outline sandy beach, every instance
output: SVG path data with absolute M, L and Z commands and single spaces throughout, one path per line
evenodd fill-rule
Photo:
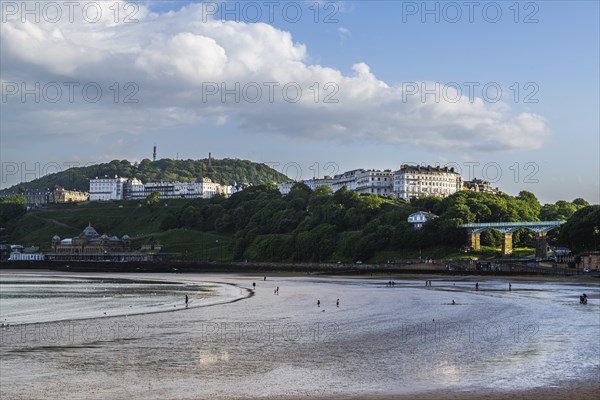
M 600 370 L 600 286 L 596 283 L 560 280 L 512 279 L 512 291 L 507 290 L 509 280 L 443 276 L 409 277 L 269 276 L 230 274 L 189 274 L 117 275 L 133 283 L 112 281 L 114 274 L 63 274 L 50 271 L 14 277 L 15 272 L 2 271 L 0 279 L 15 279 L 11 290 L 2 292 L 1 318 L 35 321 L 37 310 L 44 310 L 44 322 L 12 325 L 2 330 L 0 353 L 0 383 L 3 397 L 14 399 L 70 398 L 80 399 L 304 399 L 308 398 L 345 399 L 587 399 L 598 398 Z M 37 304 L 31 289 L 40 283 L 25 285 L 27 295 L 18 296 L 18 290 L 30 278 L 48 283 L 55 279 L 60 282 L 40 294 L 41 306 L 17 309 L 20 304 Z M 55 318 L 70 317 L 52 322 L 47 306 L 55 302 L 63 308 Z M 586 306 L 578 304 L 579 293 L 586 292 L 590 300 Z M 185 309 L 184 295 L 191 297 L 189 308 Z

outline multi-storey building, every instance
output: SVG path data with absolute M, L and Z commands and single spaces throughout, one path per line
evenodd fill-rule
M 25 197 L 26 206 L 37 206 L 47 204 L 54 204 L 74 202 L 80 202 L 87 201 L 89 197 L 89 193 L 75 190 L 68 190 L 60 186 L 56 185 L 54 189 L 42 191 L 29 191 L 18 193 Z M 14 194 L 5 194 L 9 196 Z
M 79 191 L 73 190 L 68 190 L 60 186 L 56 186 L 53 190 L 49 192 L 49 203 L 60 203 L 79 202 L 83 202 L 88 200 L 90 195 L 86 192 Z
M 90 224 L 79 235 L 72 238 L 66 238 L 62 239 L 56 235 L 52 238 L 52 249 L 55 254 L 65 253 L 68 254 L 101 254 L 114 253 L 129 252 L 131 248 L 131 240 L 129 236 L 125 234 L 121 239 L 115 236 L 99 235 Z
M 412 197 L 435 196 L 445 197 L 463 189 L 462 176 L 451 168 L 444 167 L 416 166 L 402 165 L 400 169 L 396 171 L 388 170 L 371 170 L 357 169 L 340 174 L 333 177 L 326 176 L 322 179 L 315 178 L 303 181 L 312 191 L 324 185 L 329 186 L 334 192 L 344 187 L 362 194 L 374 194 L 384 196 L 394 196 L 408 200 Z M 288 194 L 294 184 L 292 181 L 278 185 L 280 192 L 284 195 Z
M 341 174 L 335 175 L 331 187 L 334 192 L 345 186 L 348 190 L 356 190 L 357 178 L 366 171 L 363 169 L 356 169 L 354 170 L 348 171 Z
M 393 180 L 394 174 L 390 169 L 382 171 L 378 170 L 369 170 L 360 172 L 356 176 L 354 190 L 361 194 L 376 194 L 384 196 L 391 196 L 393 192 Z
M 124 199 L 129 200 L 143 200 L 148 196 L 156 192 L 159 192 L 159 198 L 164 199 L 187 198 L 195 198 L 202 197 L 203 192 L 202 183 L 186 182 L 171 182 L 149 183 L 144 184 L 140 181 L 134 178 L 127 181 L 124 186 Z
M 243 189 L 243 185 L 228 186 L 217 183 L 208 178 L 202 178 L 195 182 L 157 182 L 143 183 L 139 180 L 135 178 L 129 179 L 117 177 L 113 179 L 106 178 L 90 180 L 90 200 L 143 200 L 149 195 L 158 192 L 160 199 L 199 198 L 211 198 L 217 195 L 222 194 L 228 196 Z
M 396 197 L 405 199 L 407 200 L 414 197 L 435 196 L 446 197 L 463 189 L 463 183 L 461 175 L 452 168 L 445 167 L 419 166 L 408 165 L 404 164 L 399 170 L 394 172 L 393 181 L 393 192 Z
M 200 183 L 202 187 L 202 198 L 208 199 L 213 197 L 225 191 L 221 191 L 221 185 L 213 181 L 209 178 L 204 177 L 200 179 Z
M 113 178 L 100 178 L 90 179 L 90 195 L 89 199 L 92 201 L 99 201 L 122 200 L 124 199 L 124 185 L 127 180 L 128 179 L 116 176 Z
M 463 189 L 467 190 L 471 190 L 476 192 L 480 192 L 498 194 L 503 194 L 497 187 L 494 188 L 489 181 L 484 180 L 476 178 L 470 181 L 464 181 L 463 185 Z

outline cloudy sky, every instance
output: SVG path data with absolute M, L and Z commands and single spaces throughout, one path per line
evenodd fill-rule
M 152 157 L 152 145 L 157 144 L 159 158 L 206 158 L 211 151 L 215 158 L 239 158 L 268 163 L 296 180 L 332 174 L 356 168 L 396 169 L 404 162 L 458 167 L 464 178 L 486 178 L 510 194 L 529 189 L 544 202 L 580 197 L 599 203 L 599 2 L 477 2 L 305 1 L 184 2 L 170 1 L 136 2 L 103 1 L 66 3 L 1 1 L 1 138 L 2 187 L 68 167 L 118 159 L 139 160 Z

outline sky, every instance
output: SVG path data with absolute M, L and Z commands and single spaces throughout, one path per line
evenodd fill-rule
M 598 1 L 427 1 L 229 1 L 225 2 L 157 1 L 66 1 L 0 1 L 0 159 L 2 188 L 67 168 L 120 159 L 136 161 L 152 157 L 152 146 L 157 145 L 158 158 L 200 159 L 205 157 L 246 159 L 265 163 L 297 180 L 334 174 L 357 168 L 397 170 L 402 163 L 455 167 L 465 180 L 482 177 L 509 194 L 531 191 L 545 204 L 582 197 L 591 203 L 600 203 L 599 48 L 600 9 Z

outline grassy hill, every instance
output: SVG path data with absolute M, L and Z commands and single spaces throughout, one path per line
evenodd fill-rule
M 7 240 L 12 243 L 18 243 L 28 246 L 38 246 L 43 251 L 49 251 L 52 237 L 58 234 L 61 238 L 77 236 L 90 222 L 100 234 L 116 235 L 120 237 L 126 234 L 131 235 L 134 250 L 139 248 L 144 244 L 161 244 L 164 252 L 177 253 L 182 260 L 216 260 L 229 261 L 233 259 L 233 234 L 201 231 L 197 229 L 175 228 L 166 230 L 161 228 L 164 219 L 171 215 L 182 211 L 190 204 L 189 200 L 175 199 L 156 207 L 149 207 L 133 201 L 52 205 L 30 211 L 20 218 Z M 363 262 L 385 262 L 390 259 L 445 258 L 460 258 L 468 256 L 484 259 L 498 255 L 500 248 L 485 247 L 478 253 L 465 254 L 450 246 L 436 246 L 407 250 L 380 250 Z M 532 253 L 533 249 L 523 249 L 523 255 Z M 352 262 L 341 255 L 340 260 Z
M 137 178 L 145 182 L 177 181 L 184 182 L 193 182 L 202 177 L 207 177 L 218 183 L 225 184 L 243 183 L 256 185 L 263 184 L 285 182 L 291 180 L 285 175 L 280 173 L 264 164 L 238 159 L 212 159 L 209 166 L 209 159 L 195 160 L 178 160 L 164 159 L 153 161 L 145 159 L 139 163 L 132 163 L 126 160 L 115 160 L 110 162 L 84 167 L 74 167 L 67 170 L 47 175 L 31 181 L 19 184 L 7 189 L 8 192 L 16 192 L 20 189 L 31 191 L 40 191 L 58 185 L 70 189 L 85 191 L 89 190 L 89 179 L 107 176 L 112 177 L 116 175 L 129 178 Z
M 141 206 L 135 201 L 123 202 L 68 204 L 49 206 L 29 212 L 19 220 L 9 238 L 12 242 L 38 246 L 43 251 L 50 250 L 52 236 L 58 235 L 62 238 L 77 236 L 90 222 L 100 234 L 116 235 L 120 237 L 126 234 L 131 236 L 134 249 L 138 248 L 143 244 L 162 244 L 165 252 L 180 253 L 182 259 L 207 259 L 230 260 L 231 256 L 229 249 L 231 236 L 185 229 L 174 229 L 161 231 L 160 225 L 165 215 L 186 205 L 186 200 L 169 200 L 166 207 L 162 202 L 160 207 Z

